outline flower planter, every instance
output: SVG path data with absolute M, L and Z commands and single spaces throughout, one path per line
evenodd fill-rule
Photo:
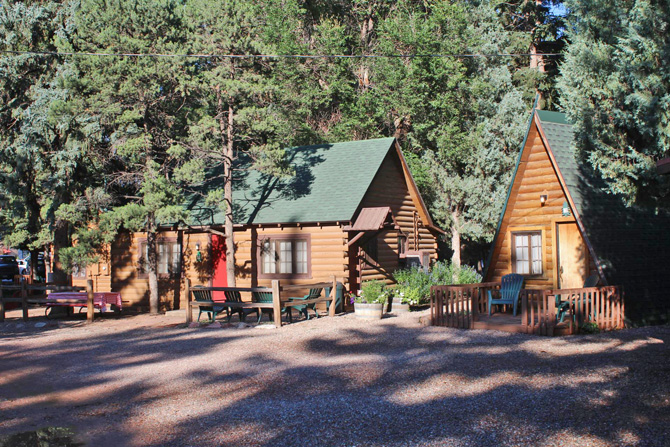
M 354 303 L 355 314 L 358 318 L 368 320 L 372 320 L 381 319 L 383 315 L 383 304 L 379 303 L 368 304 L 366 303 Z
M 398 297 L 391 297 L 388 304 L 387 312 L 396 314 L 410 311 L 410 307 L 409 304 L 405 304 L 401 303 L 401 299 Z

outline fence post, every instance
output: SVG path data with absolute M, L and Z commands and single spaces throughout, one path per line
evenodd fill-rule
M 549 295 L 545 289 L 544 293 L 547 297 L 548 313 L 548 334 L 546 335 L 553 336 L 554 334 L 554 329 L 557 322 L 557 318 L 556 301 L 555 296 Z
M 336 310 L 337 288 L 337 281 L 335 275 L 331 275 L 332 284 L 333 284 L 332 288 L 331 297 L 332 299 L 330 303 L 329 310 L 329 316 L 334 318 Z
M 527 313 L 528 309 L 528 300 L 527 295 L 523 289 L 521 292 L 521 316 L 523 332 L 528 334 L 528 329 L 527 325 L 528 321 L 528 317 Z
M 273 309 L 274 323 L 277 328 L 281 328 L 282 325 L 281 314 L 280 285 L 280 280 L 272 280 Z
M 186 306 L 186 310 L 185 308 L 186 316 L 186 324 L 190 324 L 192 321 L 192 317 L 191 294 L 191 283 L 189 278 L 186 278 L 185 280 Z
M 22 305 L 23 319 L 24 321 L 28 321 L 28 312 L 27 291 L 26 281 L 23 277 L 21 280 L 21 301 Z
M 86 287 L 87 289 L 87 322 L 92 323 L 94 319 L 94 297 L 93 280 L 88 278 Z
M 435 307 L 436 303 L 434 290 L 434 286 L 431 286 L 430 291 L 430 299 L 431 305 L 430 303 L 430 308 L 431 318 L 430 316 L 432 326 L 436 326 L 435 317 Z
M 5 318 L 5 314 L 4 295 L 4 290 L 0 285 L 0 322 L 4 322 Z

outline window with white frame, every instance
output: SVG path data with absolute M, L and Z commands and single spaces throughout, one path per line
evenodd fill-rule
M 173 276 L 179 272 L 181 252 L 179 243 L 175 241 L 160 240 L 156 242 L 157 256 L 157 274 L 161 276 Z M 145 240 L 141 245 L 141 260 L 142 270 L 145 275 L 148 271 L 148 246 Z
M 531 231 L 529 232 L 516 232 L 512 233 L 512 269 L 514 273 L 525 275 L 540 275 L 543 273 L 542 256 L 542 236 L 541 231 Z
M 308 277 L 310 274 L 310 249 L 309 238 L 285 237 L 268 237 L 261 240 L 259 250 L 260 254 L 259 259 L 261 274 L 266 277 Z

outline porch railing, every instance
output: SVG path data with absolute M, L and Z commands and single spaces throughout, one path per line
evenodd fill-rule
M 541 335 L 552 335 L 556 332 L 567 334 L 577 333 L 589 324 L 594 324 L 600 330 L 611 330 L 623 328 L 624 320 L 623 288 L 619 286 L 606 286 L 589 288 L 545 290 L 523 289 L 520 295 L 520 308 L 518 320 L 514 320 L 514 324 L 519 324 L 519 332 Z M 490 323 L 495 324 L 495 315 L 491 318 L 483 317 L 488 315 L 488 290 L 495 297 L 499 296 L 500 283 L 481 283 L 467 285 L 431 286 L 431 325 L 467 329 L 474 328 L 476 322 L 486 319 Z M 559 316 L 563 316 L 563 323 L 559 321 Z

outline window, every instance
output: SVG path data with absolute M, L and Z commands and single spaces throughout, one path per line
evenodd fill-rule
M 160 240 L 156 242 L 157 254 L 157 272 L 159 276 L 175 276 L 180 270 L 180 262 L 181 252 L 179 243 L 175 241 L 165 240 Z M 145 240 L 141 245 L 141 254 L 140 265 L 142 266 L 141 273 L 146 276 L 148 269 L 148 246 Z
M 85 279 L 87 276 L 87 272 L 85 267 L 73 266 L 72 271 L 72 278 L 75 279 Z
M 512 269 L 514 273 L 525 275 L 540 275 L 543 273 L 542 268 L 542 236 L 541 231 L 535 231 L 533 232 L 522 232 L 512 233 Z
M 376 237 L 371 237 L 362 247 L 362 256 L 364 264 L 371 267 L 378 267 L 378 241 Z
M 293 236 L 281 236 L 267 237 L 259 241 L 259 254 L 260 276 L 266 278 L 307 278 L 311 277 L 310 252 L 310 239 L 305 237 L 297 238 Z

